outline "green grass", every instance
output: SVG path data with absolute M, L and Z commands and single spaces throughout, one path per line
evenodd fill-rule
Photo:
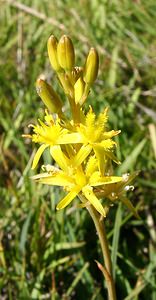
M 87 212 L 83 209 L 76 209 L 76 199 L 74 205 L 63 211 L 56 212 L 55 207 L 63 192 L 56 188 L 44 187 L 31 181 L 31 165 L 35 148 L 29 140 L 23 140 L 21 135 L 28 132 L 27 125 L 43 115 L 44 107 L 37 95 L 35 89 L 35 81 L 42 73 L 60 94 L 57 80 L 50 66 L 47 55 L 46 44 L 48 38 L 52 33 L 58 37 L 65 33 L 70 35 L 76 48 L 77 64 L 83 64 L 85 56 L 91 46 L 96 46 L 100 55 L 100 69 L 98 79 L 89 97 L 90 103 L 98 113 L 105 106 L 110 105 L 110 127 L 122 131 L 117 140 L 119 144 L 117 151 L 118 157 L 123 163 L 115 173 L 139 170 L 141 171 L 134 183 L 136 190 L 128 195 L 134 205 L 139 207 L 141 220 L 137 220 L 122 206 L 114 206 L 110 212 L 106 222 L 113 262 L 113 270 L 116 275 L 116 281 L 118 300 L 156 300 L 156 237 L 154 224 L 156 203 L 155 197 L 156 191 L 156 144 L 156 139 L 154 131 L 150 130 L 150 124 L 156 129 L 156 32 L 155 28 L 156 20 L 156 5 L 155 0 L 143 1 L 116 0 L 112 1 L 98 0 L 63 1 L 59 0 L 48 1 L 30 0 L 22 1 L 2 1 L 0 16 L 0 137 L 0 196 L 0 299 L 18 300 L 37 299 L 74 299 L 81 299 L 102 300 L 106 299 L 106 291 L 102 276 L 94 260 L 101 260 L 101 254 L 94 227 Z M 50 162 L 50 156 L 44 155 L 44 163 Z

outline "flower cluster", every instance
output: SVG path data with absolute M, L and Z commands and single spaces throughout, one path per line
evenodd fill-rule
M 128 184 L 133 179 L 135 175 L 114 176 L 112 173 L 112 162 L 120 163 L 113 153 L 117 143 L 112 139 L 121 132 L 120 131 L 108 130 L 107 126 L 108 118 L 108 108 L 105 108 L 97 117 L 91 106 L 85 111 L 84 106 L 92 85 L 97 77 L 99 62 L 98 54 L 95 48 L 91 48 L 83 67 L 79 67 L 75 66 L 75 51 L 71 39 L 64 34 L 59 41 L 52 35 L 48 41 L 48 53 L 51 65 L 56 73 L 61 86 L 69 102 L 71 114 L 68 118 L 63 111 L 63 103 L 59 96 L 47 82 L 41 79 L 37 79 L 36 86 L 37 92 L 46 106 L 45 117 L 45 122 L 39 120 L 38 125 L 30 125 L 33 129 L 32 135 L 29 135 L 33 142 L 41 144 L 35 155 L 33 162 L 32 169 L 36 167 L 42 154 L 47 147 L 52 157 L 55 162 L 55 166 L 49 165 L 43 167 L 45 172 L 32 177 L 34 180 L 43 184 L 62 186 L 66 192 L 66 196 L 56 205 L 58 210 L 67 206 L 74 198 L 78 197 L 81 201 L 80 207 L 86 207 L 89 205 L 93 205 L 100 215 L 105 217 L 110 207 L 115 201 L 119 200 L 126 204 L 131 211 L 137 216 L 137 214 L 131 202 L 127 199 L 125 195 Z

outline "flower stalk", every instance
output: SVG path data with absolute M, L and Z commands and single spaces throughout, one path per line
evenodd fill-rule
M 101 247 L 101 249 L 103 257 L 103 266 L 98 262 L 96 261 L 99 268 L 101 270 L 106 281 L 107 288 L 108 292 L 108 299 L 111 300 L 116 300 L 116 293 L 115 284 L 113 279 L 112 268 L 112 264 L 111 259 L 108 242 L 107 239 L 106 232 L 105 228 L 104 219 L 100 217 L 99 213 L 96 210 L 92 205 L 90 205 L 86 207 L 94 223 L 99 239 Z M 81 195 L 79 195 L 80 200 L 84 203 L 85 201 L 84 197 Z
M 103 274 L 105 278 L 108 292 L 108 299 L 111 300 L 116 300 L 116 295 L 115 284 L 113 279 L 112 270 L 112 266 L 109 248 L 105 229 L 104 220 L 100 220 L 99 215 L 92 205 L 87 208 L 87 209 L 94 223 L 96 230 L 97 231 L 100 243 L 103 256 L 104 264 L 105 267 L 103 267 Z
M 84 106 L 91 88 L 97 77 L 99 65 L 99 59 L 98 54 L 95 48 L 91 48 L 85 62 L 84 67 L 75 66 L 75 52 L 71 39 L 64 34 L 59 41 L 52 35 L 49 39 L 47 44 L 50 63 L 55 72 L 69 103 L 70 111 L 67 118 L 62 99 L 46 81 L 38 79 L 36 83 L 37 92 L 48 110 L 45 111 L 45 121 L 39 120 L 37 125 L 30 125 L 33 129 L 33 133 L 25 136 L 32 139 L 33 142 L 41 144 L 35 155 L 33 160 L 32 169 L 36 168 L 45 149 L 49 149 L 50 154 L 56 165 L 48 165 L 41 168 L 45 171 L 32 177 L 35 181 L 43 184 L 64 187 L 66 194 L 59 202 L 56 207 L 57 210 L 63 209 L 73 201 L 76 197 L 80 199 L 79 207 L 86 208 L 92 218 L 96 228 L 100 242 L 104 260 L 104 267 L 99 262 L 98 265 L 106 279 L 109 298 L 109 300 L 116 300 L 115 286 L 113 281 L 110 254 L 104 226 L 102 219 L 106 218 L 112 205 L 119 201 L 125 204 L 133 213 L 138 218 L 138 214 L 132 204 L 125 195 L 128 190 L 133 187 L 128 185 L 135 177 L 137 173 L 131 175 L 127 174 L 120 176 L 114 176 L 112 164 L 120 164 L 114 153 L 115 148 L 117 145 L 113 138 L 120 133 L 120 130 L 108 130 L 108 108 L 105 108 L 97 117 L 91 105 L 87 110 Z

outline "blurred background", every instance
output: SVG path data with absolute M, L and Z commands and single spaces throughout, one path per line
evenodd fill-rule
M 0 176 L 0 300 L 58 299 L 80 299 L 103 300 L 107 298 L 102 276 L 93 259 L 101 260 L 101 253 L 94 227 L 90 218 L 85 209 L 76 209 L 77 200 L 65 210 L 56 213 L 55 208 L 57 202 L 64 193 L 59 189 L 36 184 L 30 179 L 32 159 L 37 148 L 30 140 L 22 138 L 22 134 L 30 131 L 27 124 L 36 123 L 38 118 L 42 118 L 44 113 L 44 107 L 35 90 L 35 80 L 42 75 L 59 93 L 65 101 L 64 96 L 48 60 L 46 44 L 48 38 L 53 33 L 58 39 L 64 34 L 69 34 L 75 44 L 77 65 L 82 65 L 91 45 L 96 47 L 100 56 L 100 67 L 98 79 L 91 92 L 88 100 L 97 113 L 107 106 L 110 106 L 109 123 L 111 129 L 122 129 L 118 139 L 117 157 L 121 160 L 122 166 L 113 168 L 116 174 L 141 170 L 134 183 L 135 189 L 127 195 L 138 209 L 141 219 L 137 220 L 126 208 L 116 204 L 111 210 L 106 221 L 106 226 L 111 250 L 116 283 L 118 300 L 133 300 L 156 299 L 156 234 L 154 221 L 156 216 L 156 57 L 156 0 L 150 0 L 91 0 L 63 0 L 25 0 L 21 1 L 7 0 L 1 1 L 0 18 Z M 51 162 L 49 155 L 46 151 L 37 172 L 42 164 Z

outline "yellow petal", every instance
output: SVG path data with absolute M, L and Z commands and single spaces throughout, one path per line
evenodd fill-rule
M 97 197 L 95 195 L 93 191 L 92 187 L 88 186 L 85 186 L 82 190 L 82 191 L 84 195 L 95 208 L 102 216 L 106 217 L 106 213 L 104 208 Z
M 78 133 L 73 133 L 69 134 L 65 134 L 59 137 L 57 141 L 58 144 L 71 144 L 82 143 L 82 138 L 80 134 Z
M 80 150 L 78 152 L 76 156 L 74 157 L 73 161 L 73 165 L 74 167 L 78 167 L 86 158 L 90 153 L 92 149 L 93 148 L 89 145 L 85 145 L 87 146 L 82 146 Z
M 104 152 L 102 147 L 95 146 L 94 149 L 93 147 L 98 163 L 98 167 L 101 174 L 102 175 L 104 175 L 106 164 Z
M 109 107 L 106 107 L 103 112 L 100 113 L 98 117 L 98 126 L 102 128 L 102 131 L 104 131 L 106 123 L 107 123 L 108 119 L 108 113 Z
M 85 172 L 86 176 L 90 178 L 92 175 L 93 174 L 94 174 L 97 169 L 97 159 L 95 158 L 96 157 L 91 155 L 88 160 L 87 163 L 85 170 Z
M 87 128 L 91 128 L 94 129 L 96 116 L 94 112 L 93 111 L 92 107 L 90 105 L 89 110 L 86 116 L 86 122 L 85 120 L 86 126 Z
M 65 208 L 78 194 L 80 191 L 81 190 L 79 186 L 78 188 L 77 186 L 73 188 L 67 195 L 67 196 L 64 197 L 58 204 L 56 208 L 58 210 Z
M 50 152 L 53 158 L 62 170 L 67 171 L 70 164 L 70 161 L 69 160 L 62 151 L 60 146 L 59 145 L 55 145 L 57 146 L 50 147 Z
M 116 130 L 118 131 L 112 130 L 111 131 L 105 132 L 104 132 L 102 136 L 104 140 L 105 139 L 109 139 L 117 135 L 122 131 L 120 130 Z
M 77 185 L 82 187 L 86 185 L 87 184 L 86 177 L 83 171 L 82 166 L 79 166 L 79 168 L 77 168 L 74 178 L 75 178 L 75 181 Z
M 99 175 L 99 179 L 96 174 L 94 175 L 96 175 L 94 179 L 94 176 L 92 176 L 90 182 L 91 186 L 97 186 L 110 184 L 119 182 L 123 180 L 123 178 L 119 176 L 106 176 L 100 177 Z
M 99 142 L 99 147 L 100 145 L 103 149 L 108 150 L 113 148 L 114 146 L 115 144 L 116 146 L 116 142 L 114 142 L 114 141 L 110 139 L 105 139 L 107 140 L 103 140 L 100 144 Z
M 96 156 L 98 160 L 99 171 L 100 171 L 103 176 L 104 174 L 106 165 L 105 156 L 108 156 L 107 153 L 113 153 L 108 150 L 112 148 L 113 147 L 114 147 L 115 142 L 110 139 L 106 139 L 108 140 L 105 140 L 100 143 L 94 144 L 94 147 L 93 148 Z
M 43 184 L 52 185 L 61 186 L 65 187 L 66 186 L 73 186 L 74 182 L 71 177 L 70 177 L 67 175 L 63 173 L 57 173 L 51 174 L 47 173 L 43 173 L 32 177 L 32 179 L 33 179 Z
M 44 150 L 49 146 L 44 144 L 40 146 L 35 155 L 33 160 L 32 169 L 34 169 L 37 165 L 41 156 L 44 151 Z

